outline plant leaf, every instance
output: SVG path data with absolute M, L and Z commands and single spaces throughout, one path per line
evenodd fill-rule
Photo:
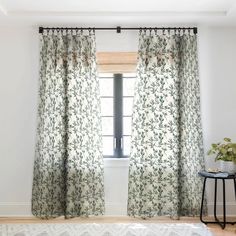
M 226 137 L 224 139 L 225 142 L 231 142 L 231 139 Z

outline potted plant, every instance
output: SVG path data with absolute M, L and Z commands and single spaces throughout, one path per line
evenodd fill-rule
M 207 154 L 210 155 L 215 155 L 215 161 L 219 161 L 221 162 L 220 167 L 220 171 L 224 172 L 235 173 L 236 173 L 236 143 L 232 143 L 231 139 L 229 138 L 224 138 L 223 142 L 212 144 L 210 149 Z

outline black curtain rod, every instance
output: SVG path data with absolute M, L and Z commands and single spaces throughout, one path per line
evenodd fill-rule
M 43 33 L 44 30 L 91 30 L 95 31 L 100 30 L 116 30 L 117 33 L 121 33 L 121 30 L 169 30 L 193 30 L 193 34 L 197 34 L 197 27 L 138 27 L 140 28 L 134 27 L 136 28 L 130 27 L 122 27 L 118 26 L 116 27 L 107 28 L 105 27 L 68 27 L 70 28 L 64 27 L 39 27 L 39 33 Z

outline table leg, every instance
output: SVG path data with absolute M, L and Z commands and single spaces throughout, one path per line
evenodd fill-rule
M 225 181 L 226 180 L 222 179 L 223 183 L 223 223 L 222 227 L 224 230 L 226 223 L 226 210 L 225 195 Z
M 215 179 L 215 185 L 214 202 L 214 217 L 215 221 L 207 221 L 203 220 L 203 216 L 204 198 L 205 194 L 206 182 L 207 177 L 205 177 L 204 180 L 203 184 L 202 197 L 200 213 L 200 220 L 202 223 L 209 224 L 216 224 L 220 225 L 223 230 L 227 224 L 235 224 L 236 222 L 227 222 L 226 219 L 226 209 L 225 186 L 225 179 L 222 179 L 223 187 L 223 221 L 220 221 L 217 217 L 217 212 L 216 214 L 217 206 L 217 186 L 218 182 L 216 181 L 219 179 Z M 234 179 L 235 191 L 235 198 L 236 196 L 236 179 Z
M 203 221 L 203 211 L 204 199 L 205 191 L 206 179 L 208 178 L 204 178 L 203 188 L 202 193 L 202 199 L 201 203 L 200 218 L 201 222 L 205 223 L 207 222 Z
M 236 199 L 236 179 L 234 177 L 233 182 L 234 180 L 234 185 L 235 197 L 235 201 Z
M 216 221 L 219 221 L 216 214 L 216 207 L 217 203 L 216 205 L 217 201 L 217 179 L 215 179 L 215 185 L 214 200 L 214 217 Z

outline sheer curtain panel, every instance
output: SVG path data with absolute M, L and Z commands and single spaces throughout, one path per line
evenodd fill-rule
M 137 77 L 135 88 L 134 103 L 132 123 L 132 138 L 129 175 L 128 215 L 137 216 L 148 217 L 160 215 L 181 216 L 190 216 L 199 214 L 200 210 L 202 182 L 196 173 L 204 167 L 204 161 L 202 135 L 201 121 L 200 116 L 200 101 L 198 71 L 197 50 L 197 36 L 189 33 L 164 34 L 160 35 L 142 32 L 140 32 L 139 43 Z
M 50 31 L 41 35 L 41 45 L 40 60 L 41 64 L 40 75 L 38 118 L 37 139 L 35 159 L 32 198 L 32 212 L 35 216 L 43 218 L 51 218 L 63 215 L 67 218 L 78 216 L 99 215 L 104 213 L 104 195 L 103 164 L 101 132 L 101 123 L 99 85 L 96 67 L 96 58 L 95 35 L 92 33 L 86 34 L 80 31 L 75 31 Z

